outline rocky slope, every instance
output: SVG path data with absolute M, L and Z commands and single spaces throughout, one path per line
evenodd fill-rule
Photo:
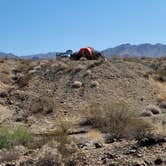
M 160 69 L 165 72 L 166 59 L 137 59 L 128 58 L 124 59 L 114 59 L 106 61 L 71 61 L 68 59 L 56 60 L 38 60 L 34 61 L 26 60 L 0 60 L 0 121 L 2 125 L 17 126 L 21 125 L 26 126 L 35 139 L 27 146 L 23 144 L 15 146 L 7 150 L 0 150 L 0 162 L 5 165 L 10 164 L 23 166 L 24 165 L 61 165 L 63 161 L 67 165 L 138 165 L 166 165 L 166 146 L 165 133 L 166 109 L 164 104 L 166 101 L 166 89 L 165 76 L 161 75 Z M 156 138 L 142 138 L 141 143 L 134 139 L 125 139 L 115 140 L 110 143 L 106 142 L 106 138 L 107 134 L 102 132 L 90 124 L 82 125 L 88 114 L 87 110 L 92 104 L 99 105 L 113 102 L 125 102 L 129 110 L 134 112 L 137 117 L 144 115 L 147 121 L 151 120 L 155 126 L 155 134 Z M 63 126 L 61 132 L 59 132 L 59 124 L 64 121 Z M 153 113 L 147 115 L 145 112 L 150 108 L 156 108 L 149 110 Z M 68 134 L 60 135 L 65 128 Z M 63 145 L 59 150 L 59 144 Z M 66 141 L 62 144 L 63 138 Z

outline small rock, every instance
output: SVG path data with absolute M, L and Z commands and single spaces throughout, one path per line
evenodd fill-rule
M 92 71 L 91 70 L 87 70 L 86 73 L 86 75 L 91 75 L 92 73 Z
M 71 160 L 67 162 L 66 166 L 76 166 L 76 162 Z
M 160 158 L 158 158 L 154 161 L 155 165 L 161 165 L 163 162 L 164 161 Z
M 80 59 L 81 61 L 85 61 L 88 60 L 84 57 L 81 57 Z
M 140 116 L 144 117 L 148 117 L 153 116 L 152 112 L 144 111 L 143 114 L 142 112 Z
M 82 87 L 82 82 L 80 81 L 74 81 L 73 85 L 71 86 L 74 88 L 78 88 Z
M 36 69 L 36 71 L 41 69 L 41 68 L 40 64 L 39 66 L 35 66 L 34 69 L 35 71 Z
M 138 145 L 141 146 L 145 146 L 146 147 L 161 143 L 165 143 L 166 142 L 166 138 L 165 138 L 162 136 L 147 136 L 149 137 L 142 138 L 142 139 L 138 141 Z
M 136 150 L 134 149 L 130 149 L 128 153 L 126 154 L 132 154 L 136 153 Z
M 100 143 L 96 142 L 94 143 L 95 147 L 96 148 L 102 148 L 104 146 Z
M 36 70 L 31 70 L 27 73 L 31 75 L 36 73 Z
M 156 106 L 152 105 L 151 105 L 147 107 L 147 111 L 149 111 L 153 113 L 154 114 L 160 114 L 161 112 L 160 108 Z
M 7 163 L 7 164 L 4 165 L 6 166 L 16 166 L 16 165 L 11 163 Z
M 7 97 L 8 93 L 7 95 L 7 92 L 0 92 L 0 97 L 3 98 Z
M 142 157 L 142 154 L 141 153 L 137 153 L 137 155 L 136 156 L 140 158 Z
M 109 153 L 104 153 L 105 158 L 104 156 L 104 158 L 110 159 L 114 159 L 118 157 L 117 156 L 113 154 Z
M 164 101 L 160 103 L 159 107 L 162 108 L 166 109 L 166 101 Z
M 82 70 L 84 70 L 84 66 L 80 65 L 78 65 L 74 70 L 75 73 L 80 72 Z

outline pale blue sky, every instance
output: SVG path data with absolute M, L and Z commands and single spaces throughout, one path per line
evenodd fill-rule
M 54 51 L 62 51 L 68 49 L 76 50 L 85 46 L 91 46 L 99 50 L 125 43 L 137 44 L 142 43 L 166 43 L 166 0 L 0 0 L 0 52 L 11 52 L 18 55 L 22 55 Z

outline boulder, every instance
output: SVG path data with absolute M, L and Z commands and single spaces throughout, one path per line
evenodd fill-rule
M 91 87 L 94 88 L 98 88 L 99 87 L 99 83 L 96 81 L 92 81 L 91 83 Z
M 83 85 L 81 81 L 74 81 L 72 87 L 75 88 L 79 88 L 83 86 L 81 85 Z

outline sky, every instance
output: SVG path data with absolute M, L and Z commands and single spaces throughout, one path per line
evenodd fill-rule
M 142 43 L 166 43 L 166 0 L 0 0 L 0 52 L 11 52 L 17 55 L 26 55 L 56 51 L 64 51 L 68 49 L 77 50 L 81 47 L 91 46 L 98 50 L 101 50 L 119 45 L 123 43 L 139 44 Z

